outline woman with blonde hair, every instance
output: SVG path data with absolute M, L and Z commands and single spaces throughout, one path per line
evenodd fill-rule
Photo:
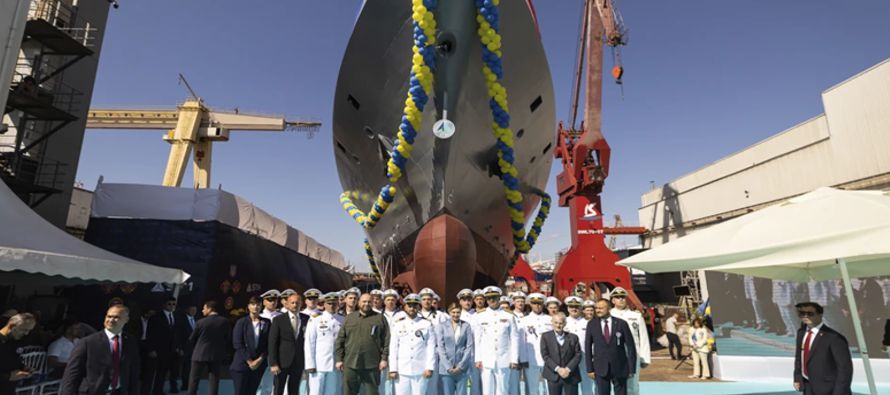
M 711 337 L 710 331 L 704 326 L 701 317 L 695 317 L 692 322 L 692 327 L 689 331 L 689 344 L 692 349 L 694 372 L 689 378 L 700 378 L 704 380 L 710 379 L 709 359 L 710 347 L 709 340 Z

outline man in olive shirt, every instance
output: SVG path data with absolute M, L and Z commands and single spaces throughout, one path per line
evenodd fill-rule
M 359 300 L 359 310 L 351 313 L 346 317 L 336 341 L 335 352 L 336 369 L 343 371 L 344 391 L 345 395 L 357 395 L 363 386 L 365 395 L 378 395 L 380 371 L 387 368 L 388 348 L 390 340 L 389 326 L 384 316 L 372 310 L 371 294 L 362 294 Z

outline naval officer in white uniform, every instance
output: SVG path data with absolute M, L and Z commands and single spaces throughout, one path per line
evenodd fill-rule
M 305 357 L 305 371 L 308 376 L 308 395 L 338 395 L 342 393 L 342 373 L 334 367 L 334 350 L 335 342 L 344 321 L 344 317 L 337 313 L 339 295 L 333 292 L 325 294 L 323 298 L 324 304 L 322 313 L 310 319 L 307 324 L 304 343 Z
M 436 345 L 435 332 L 431 321 L 422 317 L 418 313 L 420 299 L 417 294 L 409 294 L 405 299 L 404 310 L 406 314 L 397 318 L 392 326 L 393 331 L 390 338 L 389 353 L 389 377 L 395 381 L 395 395 L 421 395 L 426 393 L 431 381 L 435 367 L 436 355 Z
M 629 376 L 626 385 L 628 395 L 640 395 L 639 385 L 640 369 L 646 367 L 650 364 L 651 358 L 650 346 L 646 323 L 641 313 L 628 309 L 627 299 L 628 293 L 623 287 L 616 287 L 611 293 L 610 297 L 613 307 L 610 312 L 611 316 L 625 320 L 627 322 L 634 340 L 637 354 L 636 363 L 636 374 Z
M 524 355 L 527 366 L 525 366 L 525 395 L 547 395 L 546 381 L 542 376 L 544 362 L 541 352 L 541 335 L 545 332 L 552 331 L 551 317 L 544 313 L 544 295 L 537 293 L 531 293 L 527 298 L 531 311 L 519 321 L 519 327 L 522 334 L 521 355 Z
M 487 395 L 505 395 L 509 393 L 511 372 L 519 369 L 519 339 L 518 328 L 514 314 L 499 309 L 499 303 L 502 292 L 500 288 L 493 286 L 485 287 L 484 294 L 488 304 L 488 309 L 476 314 L 476 324 L 479 329 L 479 336 L 474 339 L 476 343 L 475 357 L 477 368 L 481 369 L 482 394 Z

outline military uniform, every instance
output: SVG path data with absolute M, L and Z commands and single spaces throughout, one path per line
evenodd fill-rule
M 305 350 L 305 370 L 316 369 L 315 373 L 308 374 L 308 394 L 313 395 L 325 395 L 329 394 L 338 395 L 342 392 L 342 380 L 341 373 L 334 367 L 334 348 L 337 337 L 342 327 L 344 319 L 342 315 L 325 311 L 309 320 L 306 329 L 304 350 Z
M 522 335 L 520 349 L 521 360 L 528 364 L 525 368 L 525 395 L 543 395 L 547 394 L 546 382 L 542 376 L 542 371 L 544 366 L 544 362 L 540 351 L 541 343 L 541 335 L 545 332 L 552 330 L 551 317 L 544 313 L 538 314 L 531 312 L 519 321 L 519 328 Z M 530 304 L 533 300 L 537 303 L 543 302 L 543 295 L 534 293 L 528 296 Z
M 398 374 L 395 384 L 397 395 L 413 395 L 426 393 L 430 384 L 431 377 L 424 377 L 423 372 L 428 371 L 432 372 L 435 368 L 436 355 L 435 350 L 435 336 L 432 322 L 417 315 L 413 318 L 406 315 L 397 319 L 393 326 L 393 331 L 390 342 L 390 352 L 389 359 L 390 371 Z
M 274 378 L 268 365 L 267 365 L 264 373 L 261 379 L 260 385 L 255 395 L 269 395 L 273 394 L 274 386 L 273 382 Z M 259 317 L 265 318 L 271 321 L 275 317 L 283 313 L 279 310 L 268 310 L 264 307 Z M 263 299 L 270 298 L 280 298 L 280 292 L 274 289 L 270 289 L 259 296 Z
M 393 395 L 395 391 L 394 382 L 388 378 L 388 374 L 390 370 L 388 366 L 387 368 L 380 371 L 380 383 L 378 389 L 381 395 Z M 392 311 L 387 311 L 384 306 L 382 313 L 390 326 L 390 331 L 392 334 L 392 326 L 397 318 L 405 314 L 404 311 L 397 308 Z M 400 298 L 398 292 L 393 289 L 388 289 L 382 292 L 382 294 L 384 301 L 388 298 L 394 298 L 397 302 Z
M 651 358 L 650 345 L 646 323 L 641 313 L 627 309 L 622 309 L 612 308 L 609 314 L 613 317 L 625 320 L 628 324 L 635 343 L 637 355 L 636 362 L 636 374 L 629 376 L 626 385 L 628 395 L 640 395 L 639 382 L 641 364 L 651 364 Z M 626 290 L 619 287 L 612 291 L 611 296 L 627 296 Z
M 476 324 L 479 329 L 479 336 L 474 339 L 476 344 L 475 353 L 476 362 L 482 364 L 481 381 L 483 394 L 493 394 L 502 395 L 509 394 L 511 370 L 511 364 L 519 364 L 519 335 L 515 315 L 500 309 L 488 309 L 476 314 Z M 486 297 L 497 296 L 502 292 L 496 287 L 487 287 L 485 293 Z
M 381 361 L 387 360 L 389 352 L 390 333 L 389 325 L 383 315 L 371 311 L 366 314 L 358 311 L 346 317 L 335 344 L 335 362 L 343 362 L 344 366 L 343 380 L 347 395 L 357 395 L 361 386 L 364 390 L 365 395 L 377 395 L 380 377 L 378 368 Z
M 581 314 L 577 317 L 567 317 L 566 322 L 565 331 L 575 334 L 580 339 L 586 339 L 586 333 L 588 321 Z M 582 395 L 594 395 L 594 380 L 585 374 L 581 375 L 580 389 L 579 394 Z M 565 304 L 570 307 L 577 307 L 580 309 L 582 302 L 581 298 L 575 296 L 571 296 L 565 299 Z M 585 362 L 585 366 L 589 361 L 588 357 L 584 354 L 583 346 L 582 348 L 582 358 Z

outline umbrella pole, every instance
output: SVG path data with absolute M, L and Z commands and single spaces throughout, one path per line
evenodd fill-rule
M 837 262 L 840 266 L 843 281 L 846 292 L 847 301 L 849 305 L 860 352 L 863 362 L 871 395 L 878 395 L 872 369 L 868 355 L 860 317 L 854 295 L 846 262 L 844 259 L 837 259 Z
M 176 283 L 174 286 L 173 294 L 173 298 L 178 299 L 181 288 L 181 283 Z

